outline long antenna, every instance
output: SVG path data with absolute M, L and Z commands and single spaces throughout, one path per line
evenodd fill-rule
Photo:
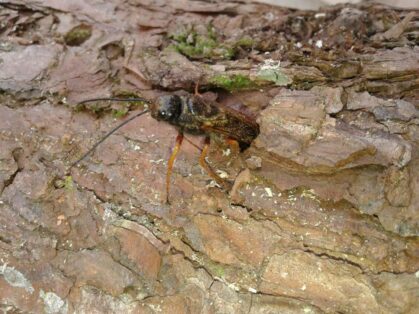
M 77 104 L 83 104 L 91 102 L 100 101 L 107 101 L 126 102 L 137 102 L 141 101 L 143 102 L 150 103 L 150 101 L 144 98 L 139 97 L 137 98 L 125 98 L 127 99 L 119 98 L 98 98 L 88 99 L 80 102 Z
M 110 136 L 125 125 L 136 118 L 150 111 L 147 109 L 137 114 L 136 114 L 123 122 L 111 130 L 103 137 L 97 142 L 81 157 L 77 160 L 71 164 L 69 169 L 73 168 L 75 166 L 83 160 L 89 155 L 104 141 Z M 104 100 L 113 101 L 122 101 L 126 102 L 141 101 L 145 102 L 150 103 L 150 101 L 144 98 L 130 98 L 126 99 L 114 98 L 97 98 L 93 99 L 89 99 L 81 102 L 78 104 L 84 104 L 89 102 L 100 101 L 106 101 Z

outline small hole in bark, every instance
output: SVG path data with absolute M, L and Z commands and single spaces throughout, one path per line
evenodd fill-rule
M 122 46 L 117 43 L 111 43 L 107 45 L 106 45 L 102 48 L 105 52 L 107 58 L 111 60 L 114 60 L 120 57 L 123 57 L 124 55 L 124 50 Z

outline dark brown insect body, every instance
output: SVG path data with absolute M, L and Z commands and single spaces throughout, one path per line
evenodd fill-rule
M 73 163 L 71 167 L 77 164 L 92 152 L 96 147 L 117 130 L 135 118 L 150 111 L 152 117 L 159 121 L 165 121 L 175 126 L 178 130 L 178 134 L 174 148 L 168 162 L 168 167 L 166 177 L 166 193 L 168 202 L 171 173 L 175 159 L 183 140 L 183 134 L 187 133 L 206 136 L 204 146 L 201 150 L 201 155 L 199 160 L 200 164 L 219 185 L 226 189 L 231 188 L 231 183 L 221 179 L 211 168 L 205 160 L 212 135 L 220 135 L 225 138 L 230 144 L 243 149 L 249 146 L 253 140 L 259 133 L 259 127 L 255 120 L 244 114 L 236 110 L 231 109 L 213 101 L 208 101 L 199 95 L 189 94 L 185 96 L 172 95 L 160 96 L 153 103 L 141 98 L 124 100 L 120 99 L 95 99 L 85 101 L 81 103 L 102 100 L 127 101 L 145 101 L 151 105 L 149 109 L 137 114 L 119 125 L 113 129 L 108 133 L 77 161 Z
M 259 125 L 252 119 L 238 111 L 233 110 L 218 103 L 205 100 L 203 97 L 195 95 L 180 96 L 174 95 L 160 96 L 152 107 L 151 105 L 151 114 L 154 119 L 165 121 L 177 127 L 179 131 L 192 134 L 203 135 L 219 134 L 238 142 L 242 148 L 248 147 L 256 136 L 259 134 Z

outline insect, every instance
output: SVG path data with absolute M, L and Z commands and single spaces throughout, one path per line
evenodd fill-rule
M 119 101 L 142 101 L 148 104 L 149 108 L 137 114 L 123 122 L 109 132 L 88 151 L 80 158 L 70 166 L 70 168 L 76 165 L 89 155 L 94 149 L 113 133 L 129 122 L 138 117 L 149 112 L 153 118 L 159 121 L 164 121 L 176 127 L 178 134 L 176 138 L 176 142 L 168 162 L 166 177 L 166 202 L 169 203 L 170 181 L 172 171 L 175 160 L 181 146 L 185 133 L 205 136 L 204 146 L 201 151 L 199 162 L 202 168 L 221 186 L 225 189 L 229 189 L 232 184 L 218 176 L 206 161 L 211 135 L 220 135 L 226 139 L 232 147 L 244 149 L 249 146 L 253 140 L 259 133 L 259 126 L 254 119 L 241 112 L 222 105 L 214 101 L 207 100 L 202 96 L 196 92 L 195 94 L 188 94 L 183 96 L 173 95 L 167 95 L 158 97 L 154 102 L 143 98 L 126 99 L 110 98 L 101 98 L 85 100 L 79 104 L 83 104 L 88 102 L 104 100 Z

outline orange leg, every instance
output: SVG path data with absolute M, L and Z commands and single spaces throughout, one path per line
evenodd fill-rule
M 229 146 L 231 150 L 234 155 L 238 155 L 240 152 L 240 147 L 238 141 L 230 138 L 226 138 L 228 139 L 226 141 Z
M 200 81 L 196 82 L 195 87 L 194 94 L 197 96 L 201 96 L 201 94 L 199 92 L 199 82 Z
M 174 147 L 171 155 L 168 162 L 168 165 L 166 177 L 166 203 L 169 204 L 170 180 L 174 163 L 177 155 L 180 149 L 183 139 L 183 134 L 179 132 L 176 139 L 176 143 Z
M 231 183 L 223 179 L 217 175 L 209 165 L 205 159 L 207 155 L 210 142 L 210 138 L 205 138 L 205 143 L 200 156 L 199 162 L 202 168 L 207 172 L 210 177 L 214 179 L 217 183 L 218 184 L 225 189 L 228 190 L 232 187 Z

